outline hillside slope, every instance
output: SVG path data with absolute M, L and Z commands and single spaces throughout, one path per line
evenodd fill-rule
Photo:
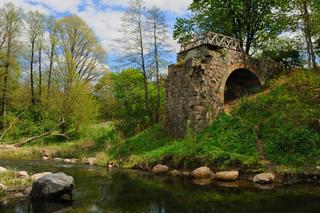
M 146 164 L 150 165 L 161 162 L 177 168 L 192 168 L 205 164 L 217 169 L 235 167 L 255 169 L 266 169 L 261 163 L 261 154 L 257 149 L 257 138 L 261 141 L 265 158 L 275 164 L 278 171 L 309 169 L 316 170 L 316 166 L 320 164 L 320 134 L 312 124 L 320 118 L 320 74 L 301 70 L 285 74 L 274 80 L 270 81 L 262 92 L 250 97 L 245 97 L 234 104 L 229 114 L 221 114 L 218 118 L 210 127 L 195 135 L 190 134 L 184 139 L 174 140 L 164 135 L 162 125 L 157 125 L 132 138 L 113 146 L 108 152 L 109 158 L 115 160 L 124 166 L 132 166 L 136 164 Z

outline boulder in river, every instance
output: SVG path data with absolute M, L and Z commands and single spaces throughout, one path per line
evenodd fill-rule
M 0 173 L 8 171 L 7 170 L 7 169 L 3 167 L 0 167 Z
M 29 173 L 28 175 L 27 171 L 18 171 L 17 176 L 18 178 L 27 179 L 29 178 Z
M 218 172 L 215 174 L 215 178 L 222 181 L 233 181 L 237 180 L 239 176 L 239 172 L 237 171 L 220 171 L 222 172 Z
M 34 181 L 32 186 L 31 197 L 33 199 L 43 199 L 48 200 L 53 199 L 72 200 L 72 192 L 74 184 L 74 178 L 63 173 L 56 173 L 54 174 L 49 174 L 42 177 Z
M 262 173 L 255 175 L 253 179 L 253 181 L 254 183 L 265 184 L 271 183 L 275 181 L 275 175 L 271 173 Z
M 3 185 L 5 184 L 0 183 L 0 191 L 3 191 L 7 190 L 7 186 Z
M 63 161 L 66 163 L 71 163 L 71 160 L 69 159 L 64 159 Z
M 211 172 L 210 168 L 206 167 L 200 167 L 198 168 L 193 171 L 192 170 L 191 176 L 195 178 L 209 178 L 211 177 L 213 173 Z
M 64 160 L 61 158 L 54 158 L 54 161 L 62 162 Z
M 38 173 L 31 176 L 32 179 L 35 180 L 39 179 L 40 178 L 49 174 L 53 174 L 50 172 L 44 172 L 42 173 Z
M 151 171 L 153 172 L 151 173 L 158 174 L 163 174 L 168 173 L 169 169 L 168 166 L 160 164 L 159 164 L 155 166 L 154 166 Z
M 181 171 L 176 170 L 173 170 L 169 172 L 169 175 L 175 177 L 180 177 L 184 175 L 180 172 Z
M 71 160 L 70 158 L 70 163 L 74 164 L 77 163 L 77 159 L 73 158 Z

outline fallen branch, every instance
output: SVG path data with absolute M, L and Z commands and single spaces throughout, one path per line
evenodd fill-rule
M 71 138 L 64 134 L 50 131 L 48 132 L 47 132 L 40 134 L 40 135 L 29 138 L 19 143 L 15 144 L 16 147 L 20 147 L 29 143 L 33 141 L 38 139 L 47 137 L 58 136 L 63 137 L 69 140 L 71 139 Z
M 49 131 L 41 134 L 37 136 L 34 136 L 23 141 L 16 144 L 15 145 L 16 147 L 20 147 L 29 143 L 33 141 L 38 139 L 47 137 L 58 136 L 63 137 L 69 140 L 72 139 L 66 135 L 56 131 L 53 129 Z M 62 120 L 61 122 L 57 124 L 57 127 L 61 126 L 65 121 L 63 117 L 62 116 Z

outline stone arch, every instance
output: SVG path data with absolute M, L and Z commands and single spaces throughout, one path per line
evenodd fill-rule
M 225 97 L 226 87 L 228 83 L 228 81 L 232 80 L 240 77 L 246 79 L 238 79 L 245 83 L 247 81 L 255 79 L 260 85 L 261 88 L 264 84 L 264 81 L 255 67 L 248 64 L 242 64 L 235 64 L 229 67 L 227 71 L 221 80 L 219 95 L 222 104 L 225 104 Z M 246 89 L 248 85 L 244 86 L 242 87 Z

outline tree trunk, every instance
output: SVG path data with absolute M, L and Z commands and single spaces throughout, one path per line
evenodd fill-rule
M 154 53 L 156 68 L 156 75 L 157 93 L 157 107 L 156 118 L 156 122 L 159 122 L 160 118 L 160 106 L 161 102 L 160 91 L 160 80 L 159 75 L 160 71 L 159 69 L 158 52 L 158 48 L 156 32 L 157 30 L 157 26 L 155 14 L 154 15 L 154 24 L 153 28 L 154 46 Z
M 1 114 L 3 117 L 4 118 L 6 116 L 7 104 L 8 85 L 9 71 L 10 63 L 9 63 L 11 56 L 11 35 L 8 36 L 7 50 L 6 54 L 7 60 L 7 62 L 5 66 L 4 81 L 2 99 L 2 103 Z
M 50 95 L 51 83 L 52 70 L 53 66 L 54 48 L 55 47 L 51 46 L 50 55 L 50 59 L 49 59 L 50 61 L 48 75 L 47 91 L 47 97 L 49 100 Z
M 145 109 L 148 115 L 150 116 L 149 101 L 148 81 L 147 76 L 145 64 L 144 48 L 143 41 L 142 29 L 141 18 L 141 13 L 139 13 L 139 27 L 138 25 L 139 30 L 140 42 L 139 40 L 140 46 L 141 63 L 141 67 L 143 72 L 144 81 L 145 99 Z
M 39 59 L 39 102 L 41 102 L 42 90 L 42 44 L 40 44 L 38 55 Z
M 304 29 L 305 38 L 307 46 L 308 56 L 308 65 L 310 69 L 311 67 L 311 62 L 312 64 L 312 68 L 315 69 L 316 69 L 317 65 L 316 62 L 316 58 L 313 44 L 311 35 L 310 20 L 310 14 L 308 8 L 309 4 L 310 4 L 309 0 L 302 0 L 302 2 L 300 2 L 300 7 L 302 19 L 303 19 Z
M 31 52 L 30 69 L 30 80 L 31 86 L 30 84 L 31 88 L 31 102 L 34 106 L 36 103 L 36 102 L 34 90 L 34 78 L 33 73 L 34 57 L 35 42 L 34 39 L 31 43 Z

